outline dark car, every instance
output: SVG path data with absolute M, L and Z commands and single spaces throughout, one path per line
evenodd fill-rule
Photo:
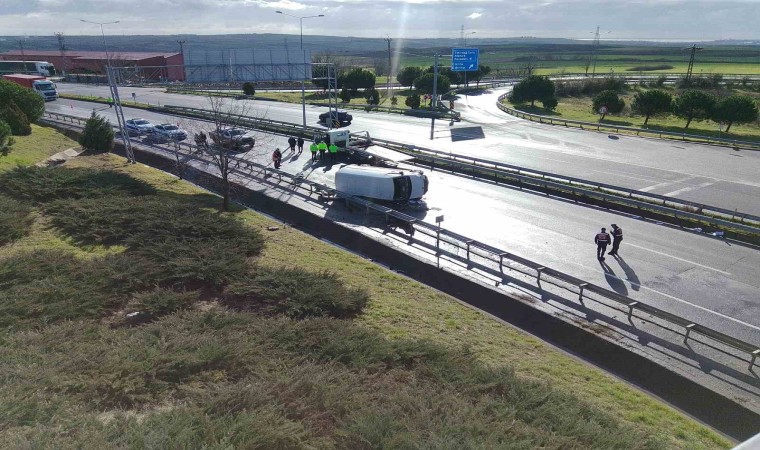
M 239 149 L 252 148 L 255 144 L 255 136 L 253 132 L 238 128 L 222 128 L 217 131 L 210 131 L 209 136 L 213 142 L 227 149 Z
M 351 124 L 353 118 L 350 114 L 344 111 L 333 111 L 329 112 L 326 112 L 319 115 L 320 122 L 327 124 L 330 119 L 335 125 L 336 121 L 341 126 L 346 126 Z

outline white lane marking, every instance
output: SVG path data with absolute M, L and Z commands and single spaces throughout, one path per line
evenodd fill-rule
M 715 182 L 707 182 L 694 186 L 687 187 L 680 189 L 662 195 L 669 196 L 674 196 L 683 193 L 699 189 L 710 186 L 715 184 Z
M 671 258 L 700 267 L 706 269 L 720 273 L 727 276 L 732 275 L 728 272 L 724 271 L 708 266 L 700 264 L 695 262 L 672 255 L 644 247 L 633 244 L 627 244 L 627 246 L 638 248 L 647 251 Z
M 677 180 L 664 182 L 653 185 L 639 189 L 639 191 L 645 192 L 649 192 L 655 189 L 666 186 L 679 183 L 693 179 L 695 178 L 693 177 L 687 177 Z

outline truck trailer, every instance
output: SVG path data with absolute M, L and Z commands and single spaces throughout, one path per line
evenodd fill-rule
M 53 101 L 57 99 L 58 95 L 55 84 L 49 81 L 44 77 L 36 75 L 16 74 L 12 74 L 8 75 L 3 75 L 3 79 L 13 82 L 19 85 L 32 90 L 42 97 L 46 101 Z

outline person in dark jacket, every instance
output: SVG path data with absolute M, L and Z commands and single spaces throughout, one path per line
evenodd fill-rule
M 290 147 L 290 151 L 294 153 L 295 153 L 296 142 L 297 142 L 295 138 L 291 136 L 288 140 L 288 143 Z
M 595 238 L 595 242 L 597 245 L 597 258 L 600 260 L 605 260 L 604 256 L 607 246 L 610 242 L 610 235 L 606 232 L 606 228 L 601 228 L 601 232 L 596 234 Z
M 297 144 L 298 152 L 299 156 L 302 153 L 305 142 L 303 138 L 301 137 L 300 136 L 297 140 Z
M 276 148 L 272 155 L 272 158 L 275 168 L 278 169 L 280 168 L 282 158 L 282 154 L 279 148 Z
M 612 235 L 613 241 L 611 250 L 608 254 L 613 256 L 617 256 L 620 245 L 623 239 L 623 233 L 622 228 L 616 225 L 617 224 L 612 224 Z

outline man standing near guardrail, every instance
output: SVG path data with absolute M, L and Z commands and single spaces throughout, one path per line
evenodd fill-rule
M 319 159 L 324 161 L 325 157 L 325 153 L 328 149 L 328 147 L 327 143 L 323 140 L 322 141 L 318 143 Z
M 295 154 L 295 150 L 297 141 L 296 141 L 295 137 L 291 136 L 288 140 L 288 142 L 290 149 L 291 153 Z
M 606 228 L 601 228 L 601 232 L 596 234 L 595 238 L 595 242 L 597 245 L 597 258 L 600 260 L 605 260 L 604 256 L 607 246 L 610 242 L 610 235 L 606 232 Z
M 312 161 L 316 161 L 317 159 L 318 146 L 316 142 L 312 142 L 312 143 L 310 146 L 310 150 L 312 157 Z
M 299 136 L 297 140 L 298 155 L 301 155 L 305 142 L 303 138 Z
M 615 224 L 612 224 L 612 233 L 613 243 L 611 251 L 607 254 L 617 257 L 620 244 L 623 239 L 623 233 L 621 228 Z

